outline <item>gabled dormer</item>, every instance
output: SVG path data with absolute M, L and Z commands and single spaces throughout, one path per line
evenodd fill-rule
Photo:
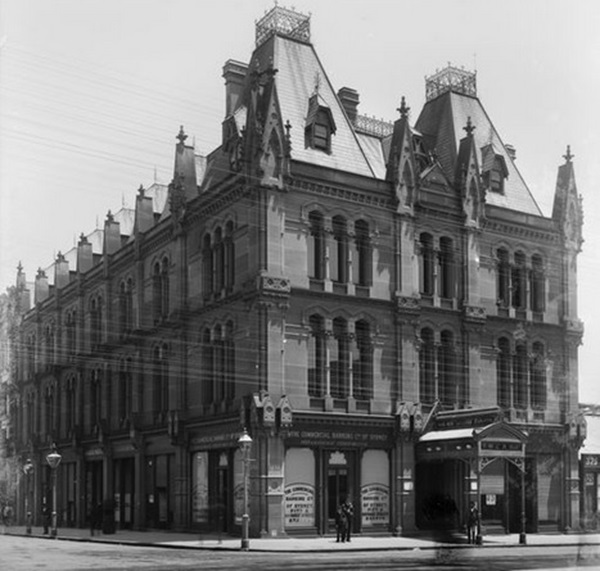
M 473 134 L 475 127 L 471 122 L 471 118 L 469 115 L 465 128 L 466 136 L 460 140 L 455 173 L 455 186 L 459 190 L 462 200 L 463 210 L 465 217 L 467 226 L 478 226 L 481 218 L 484 214 L 484 208 L 485 194 L 481 182 L 477 155 L 475 141 Z
M 499 151 L 495 149 L 493 143 L 489 143 L 481 149 L 482 160 L 481 171 L 482 179 L 484 186 L 487 190 L 501 194 L 505 193 L 505 181 L 508 176 L 508 170 L 505 158 Z
M 336 126 L 331 109 L 329 106 L 319 94 L 317 89 L 314 94 L 309 98 L 307 115 L 305 125 L 305 147 L 322 151 L 328 154 L 331 154 L 332 138 L 336 131 Z

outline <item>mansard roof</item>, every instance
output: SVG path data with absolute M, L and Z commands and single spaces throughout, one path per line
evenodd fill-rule
M 312 45 L 275 33 L 256 48 L 252 56 L 246 81 L 245 95 L 238 105 L 242 106 L 248 100 L 252 71 L 263 72 L 272 65 L 276 72 L 274 80 L 278 96 L 279 107 L 283 123 L 290 121 L 291 159 L 374 178 L 375 173 L 368 160 L 351 123 L 343 109 L 322 65 Z M 331 154 L 305 146 L 304 132 L 309 108 L 309 101 L 317 90 L 320 105 L 329 109 L 336 128 L 331 141 Z
M 543 215 L 494 126 L 478 98 L 453 91 L 448 91 L 426 103 L 416 123 L 416 128 L 423 133 L 425 141 L 429 149 L 435 152 L 440 163 L 449 177 L 453 178 L 457 157 L 459 142 L 464 136 L 464 129 L 470 117 L 475 129 L 473 133 L 479 164 L 483 165 L 482 148 L 491 144 L 496 152 L 503 160 L 507 169 L 507 177 L 504 187 L 504 193 L 488 192 L 485 199 L 488 204 L 539 216 Z

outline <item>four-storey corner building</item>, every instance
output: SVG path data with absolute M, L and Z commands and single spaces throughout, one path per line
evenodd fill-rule
M 276 6 L 256 24 L 256 46 L 248 65 L 230 60 L 225 64 L 226 104 L 222 145 L 203 159 L 179 132 L 172 184 L 139 190 L 134 209 L 107 215 L 103 229 L 81 238 L 77 246 L 35 277 L 34 303 L 23 316 L 18 347 L 19 399 L 12 412 L 17 429 L 11 446 L 16 456 L 34 461 L 28 498 L 36 516 L 51 499 L 45 457 L 54 442 L 61 454 L 57 508 L 60 525 L 81 525 L 100 501 L 119 527 L 239 530 L 243 510 L 244 459 L 237 440 L 245 427 L 253 440 L 249 470 L 251 535 L 331 534 L 337 505 L 347 496 L 354 504 L 356 533 L 404 533 L 463 524 L 470 501 L 479 503 L 484 533 L 495 529 L 521 532 L 576 527 L 579 521 L 578 450 L 585 430 L 578 412 L 577 353 L 583 330 L 578 318 L 576 260 L 581 247 L 582 212 L 569 149 L 559 170 L 552 216 L 544 216 L 516 167 L 514 150 L 503 142 L 477 96 L 475 74 L 451 66 L 426 79 L 426 102 L 414 125 L 403 98 L 394 124 L 373 120 L 358 114 L 359 93 L 347 87 L 335 92 L 311 42 L 309 17 Z M 19 269 L 18 288 L 26 294 L 25 275 Z

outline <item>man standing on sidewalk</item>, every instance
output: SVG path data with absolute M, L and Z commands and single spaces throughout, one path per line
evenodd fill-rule
M 346 535 L 345 539 L 347 542 L 351 542 L 351 534 L 353 523 L 354 510 L 353 505 L 349 498 L 347 498 L 342 505 L 342 510 L 345 516 L 346 520 L 346 525 L 345 527 L 346 531 Z M 344 541 L 344 539 L 341 540 Z

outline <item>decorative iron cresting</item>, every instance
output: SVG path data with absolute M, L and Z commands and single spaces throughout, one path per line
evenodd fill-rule
M 354 124 L 355 129 L 363 133 L 376 136 L 382 138 L 392 134 L 394 128 L 393 123 L 365 115 L 357 115 Z
M 261 19 L 256 22 L 255 37 L 256 47 L 260 46 L 269 38 L 275 34 L 279 34 L 297 40 L 308 43 L 310 42 L 310 15 L 305 15 L 289 9 L 279 6 L 274 6 L 271 10 L 264 15 Z
M 430 101 L 436 98 L 440 95 L 446 92 L 451 91 L 475 97 L 477 96 L 476 79 L 476 72 L 472 72 L 448 64 L 447 67 L 426 78 L 426 100 Z

